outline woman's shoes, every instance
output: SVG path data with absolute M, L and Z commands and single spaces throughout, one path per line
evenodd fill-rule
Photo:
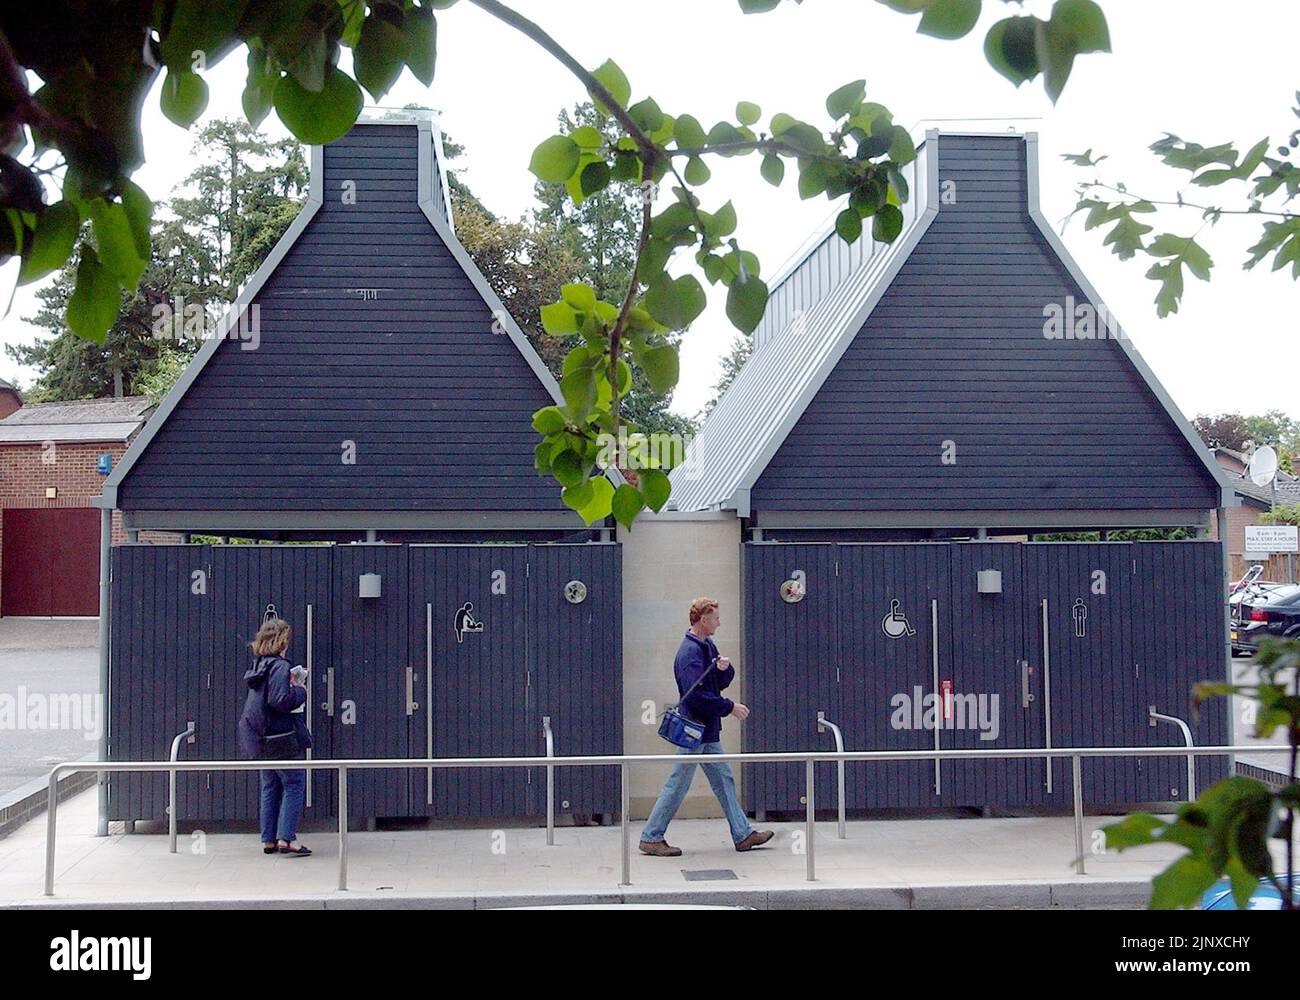
M 278 849 L 276 844 L 274 843 L 268 846 L 264 844 L 262 849 L 265 855 L 272 855 L 277 853 Z
M 304 845 L 300 845 L 294 849 L 288 846 L 282 846 L 278 848 L 279 853 L 285 855 L 292 857 L 306 857 L 312 855 L 312 851 Z

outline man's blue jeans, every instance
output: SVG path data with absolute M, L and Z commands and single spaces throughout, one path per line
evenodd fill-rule
M 268 844 L 280 839 L 292 844 L 296 839 L 297 824 L 302 812 L 305 788 L 306 769 L 285 769 L 281 770 L 261 770 L 260 820 L 262 843 Z
M 685 798 L 692 782 L 697 764 L 693 761 L 680 763 L 673 768 L 641 834 L 641 840 L 647 842 L 662 842 L 665 838 L 666 830 Z M 752 832 L 752 828 L 738 801 L 734 778 L 730 767 L 726 762 L 701 764 L 713 791 L 723 809 L 729 825 L 733 841 L 739 843 Z M 679 747 L 676 752 L 681 755 L 712 754 L 725 753 L 720 742 L 704 743 L 694 752 Z

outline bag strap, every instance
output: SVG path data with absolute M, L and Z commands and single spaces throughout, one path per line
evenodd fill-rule
M 673 710 L 677 710 L 680 706 L 709 674 L 710 671 L 715 669 L 719 657 L 713 656 L 705 669 L 685 693 L 681 695 L 678 703 L 673 706 Z

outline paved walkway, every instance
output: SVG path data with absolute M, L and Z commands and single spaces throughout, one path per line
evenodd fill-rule
M 620 887 L 620 832 L 618 827 L 558 827 L 553 848 L 546 846 L 544 828 L 523 828 L 352 833 L 349 837 L 349 892 L 337 892 L 337 834 L 324 831 L 301 835 L 316 855 L 302 859 L 262 855 L 256 834 L 181 835 L 178 855 L 169 854 L 166 834 L 123 834 L 119 823 L 108 838 L 94 837 L 95 791 L 75 795 L 60 807 L 55 904 L 86 906 L 134 903 L 168 906 L 411 906 L 475 907 L 603 902 L 688 902 L 768 906 L 906 908 L 961 907 L 1142 907 L 1148 898 L 1149 880 L 1182 852 L 1166 847 L 1089 854 L 1086 876 L 1074 875 L 1072 818 L 881 820 L 849 823 L 847 840 L 837 840 L 835 822 L 817 824 L 816 883 L 806 882 L 802 824 L 769 824 L 778 834 L 769 847 L 739 855 L 730 846 L 723 820 L 678 820 L 671 826 L 670 841 L 686 851 L 682 858 L 662 859 L 633 854 L 632 887 Z M 45 822 L 42 816 L 0 842 L 0 908 L 43 904 Z M 1114 821 L 1111 816 L 1085 818 L 1086 844 L 1093 844 L 1092 831 Z M 705 881 L 689 881 L 685 872 L 711 871 Z

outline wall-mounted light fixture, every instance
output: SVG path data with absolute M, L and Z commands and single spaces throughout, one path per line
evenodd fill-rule
M 374 573 L 362 573 L 359 578 L 359 598 L 381 598 L 382 586 L 382 578 L 380 574 Z
M 1002 575 L 1000 570 L 993 569 L 977 570 L 977 592 L 981 594 L 997 594 L 1002 593 Z

